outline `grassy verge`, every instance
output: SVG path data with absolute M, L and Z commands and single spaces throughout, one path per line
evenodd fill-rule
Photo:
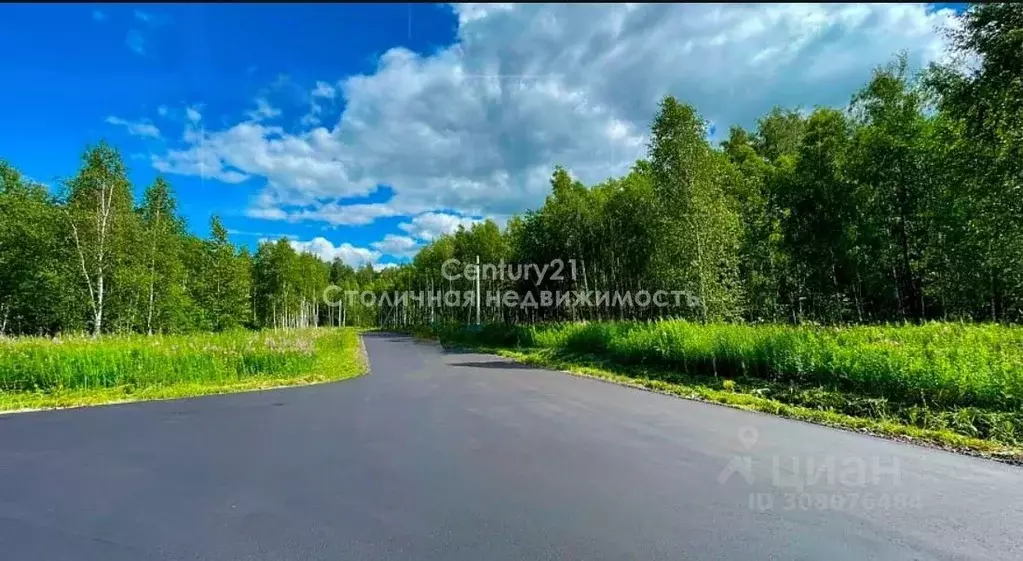
M 365 372 L 368 366 L 357 331 L 353 329 L 307 329 L 278 332 L 248 332 L 150 337 L 138 336 L 110 337 L 97 340 L 74 338 L 61 340 L 21 339 L 0 341 L 0 411 L 72 407 L 131 401 L 166 399 L 246 391 L 340 380 L 357 376 Z
M 1007 384 L 1001 397 L 982 379 L 983 369 L 998 370 L 1004 380 L 1023 375 L 1023 371 L 1010 369 L 1021 349 L 1010 344 L 1020 332 L 955 326 L 947 339 L 926 336 L 943 333 L 943 326 L 882 328 L 878 331 L 798 328 L 804 333 L 783 333 L 787 327 L 772 326 L 761 332 L 748 326 L 672 326 L 682 322 L 659 322 L 648 324 L 563 324 L 527 327 L 489 327 L 477 332 L 453 328 L 416 331 L 416 335 L 439 338 L 442 343 L 497 354 L 532 364 L 649 390 L 933 446 L 1023 464 L 1023 419 L 1011 393 L 1016 381 Z M 944 349 L 962 344 L 962 339 L 971 339 L 975 347 L 961 349 L 959 354 L 972 360 L 955 363 Z M 848 372 L 856 367 L 864 378 L 901 378 L 887 383 L 864 384 L 852 379 Z M 833 359 L 836 355 L 843 357 L 847 371 L 834 367 L 844 364 Z M 940 389 L 929 393 L 918 388 L 927 385 Z M 975 395 L 983 395 L 988 401 L 979 406 Z M 938 375 L 928 370 L 928 365 L 945 371 Z M 662 335 L 676 327 L 674 338 Z M 817 343 L 800 346 L 791 341 Z M 736 337 L 746 337 L 744 348 Z M 876 357 L 887 351 L 887 361 Z M 925 377 L 923 381 L 911 379 L 913 375 Z M 789 370 L 778 369 L 788 361 Z M 716 331 L 716 339 L 706 334 Z

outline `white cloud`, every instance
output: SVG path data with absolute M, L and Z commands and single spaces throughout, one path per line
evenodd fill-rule
M 108 116 L 105 121 L 106 123 L 117 126 L 122 126 L 126 128 L 129 134 L 136 136 L 155 138 L 160 137 L 160 130 L 154 125 L 145 121 L 130 121 L 114 116 Z
M 381 263 L 380 259 L 385 255 L 402 258 L 414 255 L 417 244 L 414 240 L 403 236 L 388 235 L 383 240 L 370 244 L 373 248 L 358 247 L 346 242 L 336 246 L 324 237 L 317 237 L 307 241 L 303 241 L 296 239 L 289 239 L 288 243 L 298 252 L 311 253 L 326 262 L 332 262 L 335 258 L 339 258 L 345 263 L 355 268 L 361 267 L 368 263 L 377 271 L 392 267 L 399 266 L 395 263 Z M 267 237 L 262 237 L 259 242 L 276 241 Z M 240 234 L 250 234 L 246 232 L 234 232 Z
M 467 3 L 455 6 L 460 26 L 465 26 L 465 25 L 492 15 L 510 11 L 514 9 L 515 5 L 511 3 L 498 3 L 490 4 Z
M 260 195 L 255 206 L 248 210 L 259 213 L 278 208 L 282 205 L 309 205 L 320 199 L 341 196 L 366 196 L 376 187 L 369 181 L 356 182 L 348 179 L 346 160 L 342 155 L 327 159 L 323 155 L 338 152 L 336 142 L 324 128 L 318 128 L 298 136 L 286 134 L 281 127 L 265 125 L 254 121 L 245 121 L 226 130 L 217 132 L 186 130 L 186 137 L 189 147 L 184 150 L 171 150 L 166 157 L 158 157 L 159 161 L 174 162 L 173 173 L 196 174 L 197 163 L 203 163 L 207 170 L 237 169 L 241 176 L 261 176 L 268 179 L 269 185 Z
M 177 151 L 181 170 L 196 170 L 184 164 L 185 157 L 203 158 L 212 169 L 236 169 L 241 175 L 265 178 L 266 184 L 247 213 L 284 220 L 362 225 L 380 217 L 411 215 L 444 209 L 471 216 L 503 216 L 542 204 L 554 164 L 562 164 L 586 184 L 624 173 L 645 151 L 646 133 L 660 97 L 669 93 L 695 105 L 705 118 L 717 124 L 716 136 L 723 136 L 732 123 L 749 127 L 773 106 L 843 105 L 868 78 L 872 69 L 904 49 L 915 68 L 943 56 L 944 40 L 935 27 L 950 23 L 951 10 L 930 11 L 925 4 L 605 5 L 549 4 L 507 5 L 455 5 L 459 26 L 456 44 L 425 56 L 397 47 L 381 55 L 374 73 L 343 78 L 336 90 L 344 99 L 344 111 L 333 127 L 321 127 L 318 109 L 303 118 L 305 129 L 291 133 L 250 120 L 190 138 L 191 147 Z M 372 193 L 379 184 L 393 187 L 394 197 L 386 202 L 350 204 L 343 200 Z M 310 98 L 326 93 L 330 83 L 318 83 Z M 190 150 L 201 142 L 208 153 Z
M 321 120 L 318 114 L 317 106 L 314 105 L 312 110 L 301 118 L 300 125 L 304 127 L 313 127 L 321 125 Z
M 254 236 L 260 238 L 260 242 L 277 240 L 282 238 L 291 239 L 297 239 L 297 237 L 291 234 L 279 233 L 275 233 L 255 232 L 232 229 L 228 228 L 227 231 L 229 235 L 248 236 Z
M 199 145 L 181 151 L 173 149 L 163 156 L 151 155 L 151 162 L 154 168 L 163 173 L 171 173 L 183 175 L 194 175 L 204 178 L 215 179 L 230 184 L 237 184 L 249 179 L 249 176 L 225 165 L 210 151 Z M 284 215 L 269 215 L 265 218 L 279 219 Z
M 411 222 L 399 224 L 399 228 L 415 238 L 427 241 L 431 241 L 445 234 L 454 233 L 460 225 L 469 228 L 475 223 L 481 221 L 477 219 L 439 212 L 429 212 L 414 217 Z
M 318 81 L 315 88 L 311 93 L 311 97 L 334 98 L 337 92 L 334 87 L 326 82 Z
M 157 113 L 162 117 L 166 117 L 169 111 L 167 107 L 163 105 L 160 105 L 157 109 Z
M 333 226 L 358 226 L 370 224 L 377 219 L 398 216 L 403 214 L 386 204 L 378 203 L 369 203 L 344 205 L 336 203 L 327 203 L 314 208 L 288 212 L 276 207 L 272 199 L 262 200 L 270 191 L 264 191 L 259 200 L 251 207 L 246 210 L 246 215 L 253 218 L 260 218 L 280 220 L 288 220 L 293 222 L 306 221 L 324 222 Z
M 253 111 L 248 112 L 247 114 L 252 121 L 261 121 L 269 118 L 273 118 L 279 116 L 282 110 L 272 107 L 265 98 L 260 97 L 256 99 L 257 108 Z
M 322 237 L 317 237 L 308 241 L 289 240 L 289 244 L 298 252 L 307 252 L 315 255 L 325 262 L 332 262 L 335 258 L 339 258 L 345 263 L 356 268 L 360 267 L 368 263 L 374 265 L 381 256 L 380 252 L 365 248 L 356 247 L 346 242 L 335 247 L 329 240 Z
M 197 123 L 201 120 L 201 116 L 200 112 L 196 109 L 192 107 L 188 107 L 186 110 L 186 116 L 189 121 L 193 123 Z
M 371 246 L 382 253 L 388 255 L 401 258 L 410 257 L 414 255 L 419 249 L 419 243 L 410 237 L 392 234 L 387 234 L 382 241 L 372 242 Z
M 251 208 L 246 211 L 246 216 L 253 218 L 271 220 L 286 220 L 289 216 L 282 210 L 274 208 Z
M 312 127 L 319 126 L 322 121 L 322 115 L 324 111 L 324 103 L 331 104 L 333 100 L 338 94 L 338 89 L 327 82 L 317 81 L 315 88 L 309 93 L 310 103 L 309 111 L 300 120 L 300 125 L 304 127 Z
M 160 26 L 172 23 L 173 19 L 169 15 L 163 14 L 153 13 L 135 9 L 133 15 L 135 19 L 149 26 Z

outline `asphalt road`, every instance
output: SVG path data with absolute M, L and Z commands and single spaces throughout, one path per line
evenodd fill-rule
M 17 561 L 192 559 L 223 560 L 409 560 L 420 561 L 732 559 L 883 560 L 920 559 L 1023 559 L 1023 469 L 766 416 L 683 400 L 548 371 L 529 369 L 489 355 L 443 353 L 438 346 L 390 335 L 368 335 L 371 374 L 341 383 L 235 395 L 0 416 L 0 560 Z

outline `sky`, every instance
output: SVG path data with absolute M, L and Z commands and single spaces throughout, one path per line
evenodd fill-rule
M 378 268 L 405 261 L 430 239 L 488 217 L 503 225 L 510 216 L 543 203 L 554 166 L 561 164 L 587 185 L 624 174 L 646 151 L 648 129 L 660 98 L 669 93 L 693 105 L 709 123 L 711 141 L 721 140 L 731 125 L 750 127 L 772 107 L 844 106 L 877 67 L 904 50 L 914 68 L 945 59 L 948 43 L 941 31 L 963 4 L 692 4 L 688 5 L 340 4 L 125 4 L 0 5 L 0 52 L 7 53 L 0 101 L 0 157 L 53 190 L 76 172 L 85 147 L 104 139 L 122 152 L 138 196 L 160 173 L 172 183 L 189 231 L 205 237 L 212 215 L 220 216 L 234 243 L 254 248 L 261 240 L 288 237 L 296 248 L 358 266 L 369 263 Z

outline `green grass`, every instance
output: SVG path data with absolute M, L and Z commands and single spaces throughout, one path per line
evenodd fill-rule
M 439 336 L 443 343 L 490 349 L 518 359 L 676 394 L 832 425 L 923 441 L 959 450 L 1014 456 L 1023 442 L 1023 329 L 999 326 L 935 323 L 919 326 L 892 326 L 833 328 L 780 326 L 702 325 L 673 320 L 650 322 L 564 323 L 529 326 L 487 326 L 476 332 L 448 326 L 420 333 Z
M 251 390 L 345 379 L 365 373 L 366 365 L 357 331 L 353 329 L 306 329 L 298 330 L 164 336 L 110 336 L 98 340 L 82 337 L 49 340 L 34 338 L 0 339 L 0 410 L 66 407 L 115 402 L 183 397 Z

